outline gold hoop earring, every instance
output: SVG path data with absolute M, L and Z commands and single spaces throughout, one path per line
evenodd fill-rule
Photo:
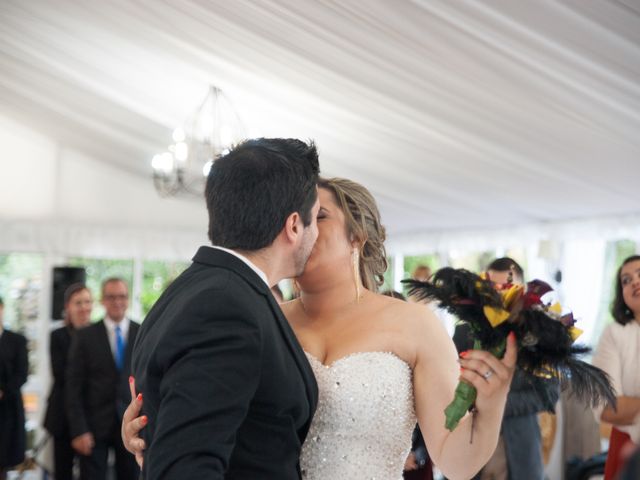
M 354 276 L 355 287 L 356 293 L 356 302 L 359 303 L 361 293 L 360 288 L 361 282 L 359 264 L 359 250 L 355 247 L 352 252 L 352 260 Z

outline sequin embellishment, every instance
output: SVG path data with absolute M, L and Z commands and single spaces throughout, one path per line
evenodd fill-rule
M 411 435 L 416 422 L 412 382 L 412 373 L 409 365 L 391 352 L 359 352 L 338 360 L 329 366 L 323 365 L 318 359 L 307 353 L 319 387 L 319 403 L 301 454 L 302 477 L 306 480 L 348 480 L 355 478 L 389 480 L 401 480 L 403 467 L 411 446 Z

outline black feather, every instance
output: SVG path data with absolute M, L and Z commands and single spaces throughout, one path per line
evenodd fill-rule
M 403 280 L 404 284 L 408 285 L 408 294 L 420 300 L 433 301 L 460 320 L 468 324 L 473 332 L 473 338 L 480 340 L 485 348 L 490 349 L 503 342 L 508 332 L 504 332 L 504 327 L 494 329 L 486 318 L 483 309 L 485 305 L 496 307 L 502 307 L 501 296 L 494 289 L 492 283 L 481 278 L 470 271 L 447 267 L 437 271 L 430 282 L 422 282 L 414 280 Z
M 560 378 L 564 389 L 569 383 L 571 387 L 571 394 L 589 403 L 593 407 L 604 403 L 609 404 L 612 408 L 616 409 L 616 398 L 615 393 L 612 387 L 610 378 L 605 372 L 598 368 L 583 361 L 574 358 L 570 358 L 563 367 Z

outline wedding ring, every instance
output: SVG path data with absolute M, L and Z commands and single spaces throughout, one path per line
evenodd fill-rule
M 487 372 L 482 375 L 486 381 L 487 380 L 494 374 L 493 370 L 489 369 Z

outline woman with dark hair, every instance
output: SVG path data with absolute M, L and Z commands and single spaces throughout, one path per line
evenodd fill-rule
M 637 369 L 640 364 L 640 255 L 634 255 L 624 260 L 616 275 L 615 297 L 612 306 L 612 312 L 615 322 L 607 326 L 601 337 L 592 363 L 607 372 L 617 393 L 617 405 L 615 411 L 611 405 L 596 410 L 596 418 L 613 425 L 605 470 L 605 480 L 614 479 L 622 466 L 620 455 L 622 450 L 629 448 L 628 444 L 640 445 L 640 376 Z
M 68 353 L 73 335 L 77 329 L 83 328 L 89 324 L 93 304 L 91 292 L 84 284 L 77 283 L 68 287 L 64 295 L 64 326 L 52 332 L 50 338 L 50 358 L 54 382 L 50 393 L 44 422 L 44 426 L 50 433 L 54 440 L 54 464 L 56 480 L 71 480 L 75 453 L 72 447 L 65 407 L 65 374 Z

